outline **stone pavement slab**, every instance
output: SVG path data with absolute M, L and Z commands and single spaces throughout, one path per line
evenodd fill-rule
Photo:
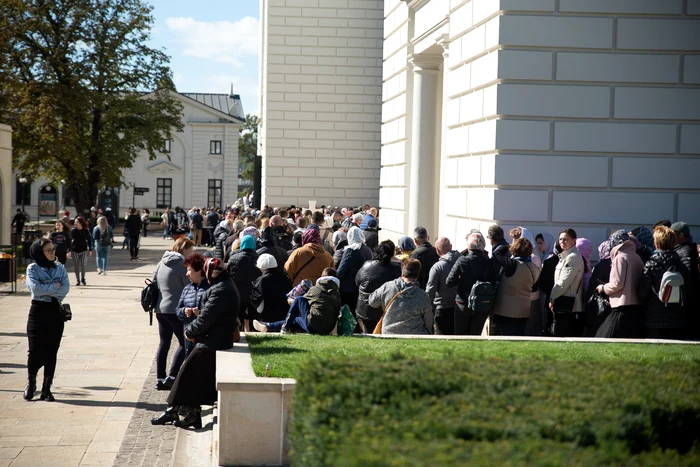
M 25 402 L 22 397 L 26 381 L 26 364 L 27 352 L 26 321 L 31 299 L 23 283 L 19 284 L 20 293 L 0 296 L 0 440 L 0 466 L 54 466 L 111 465 L 116 461 L 138 407 L 145 421 L 161 410 L 167 394 L 155 392 L 144 402 L 143 389 L 155 385 L 154 359 L 158 341 L 157 325 L 148 326 L 148 315 L 142 311 L 139 300 L 144 279 L 150 277 L 163 252 L 171 247 L 172 242 L 150 237 L 142 239 L 141 262 L 130 262 L 128 250 L 121 250 L 121 239 L 117 236 L 117 246 L 110 254 L 108 275 L 97 276 L 94 256 L 88 259 L 87 287 L 75 287 L 71 259 L 67 264 L 72 289 L 64 301 L 71 304 L 74 319 L 66 324 L 60 350 L 53 390 L 57 400 L 53 403 L 38 400 L 38 392 L 33 401 Z M 135 440 L 135 445 L 146 447 L 175 437 L 176 428 L 170 427 L 172 434 L 162 435 L 153 443 L 150 438 Z M 171 445 L 166 456 L 173 457 Z M 40 387 L 42 375 L 40 371 L 38 381 Z

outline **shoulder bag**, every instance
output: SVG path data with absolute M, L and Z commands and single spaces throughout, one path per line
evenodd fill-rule
M 383 314 L 375 328 L 372 334 L 382 334 L 382 332 L 383 320 L 389 308 L 396 298 L 408 289 L 409 288 L 405 288 L 394 295 L 388 303 L 384 310 Z
M 291 281 L 293 284 L 296 278 L 301 272 L 304 268 L 305 268 L 312 262 L 313 262 L 316 257 L 314 256 L 309 260 L 297 271 L 296 272 L 294 276 L 291 280 Z

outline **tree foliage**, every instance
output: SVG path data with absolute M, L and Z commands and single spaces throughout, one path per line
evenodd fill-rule
M 243 169 L 241 176 L 242 179 L 252 181 L 254 180 L 254 161 L 257 154 L 259 117 L 255 115 L 249 114 L 246 117 L 246 121 L 241 127 L 239 131 L 239 164 Z
M 3 0 L 0 4 L 0 18 L 7 22 L 5 42 L 0 44 L 0 51 L 6 55 L 0 62 L 0 94 L 6 97 L 0 101 L 2 120 L 13 127 L 14 167 L 27 177 L 43 176 L 53 182 L 65 179 L 69 197 L 75 200 L 78 211 L 83 212 L 95 203 L 99 190 L 122 185 L 122 169 L 131 167 L 140 151 L 146 151 L 153 160 L 173 131 L 182 131 L 182 106 L 173 94 L 174 86 L 170 79 L 169 58 L 165 53 L 146 46 L 153 20 L 152 7 L 139 0 L 31 0 L 27 1 Z

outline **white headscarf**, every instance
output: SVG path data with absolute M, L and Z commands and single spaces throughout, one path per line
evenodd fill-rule
M 348 248 L 353 250 L 357 250 L 361 248 L 365 241 L 364 233 L 357 227 L 355 226 L 350 228 L 347 234 Z

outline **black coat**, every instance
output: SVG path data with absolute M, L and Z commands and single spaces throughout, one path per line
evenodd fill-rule
M 347 247 L 343 251 L 343 255 L 337 270 L 337 276 L 340 281 L 340 291 L 347 293 L 358 293 L 359 289 L 356 283 L 356 276 L 358 272 L 366 262 L 372 259 L 372 251 L 364 244 L 357 250 Z
M 556 253 L 545 260 L 543 263 L 542 269 L 539 278 L 539 286 L 540 290 L 548 296 L 550 296 L 555 282 L 555 271 L 559 261 L 559 257 Z M 608 277 L 609 275 L 609 269 L 608 271 Z
M 285 271 L 272 268 L 264 271 L 260 277 L 255 281 L 251 295 L 251 303 L 257 308 L 264 300 L 264 306 L 259 318 L 261 321 L 268 322 L 283 320 L 287 314 L 289 306 L 285 295 L 291 290 L 291 282 Z
M 378 230 L 377 228 L 369 228 L 364 230 L 365 241 L 365 245 L 370 248 L 373 252 L 379 243 Z
M 129 231 L 129 236 L 134 237 L 140 235 L 142 227 L 142 222 L 140 218 L 137 214 L 133 214 L 128 216 L 125 223 L 124 229 Z
M 686 327 L 687 322 L 684 305 L 679 304 L 663 304 L 659 299 L 657 293 L 659 289 L 661 280 L 665 272 L 672 266 L 683 276 L 685 284 L 689 284 L 690 274 L 678 255 L 674 250 L 656 251 L 645 265 L 643 275 L 638 285 L 638 295 L 640 300 L 646 307 L 645 323 L 648 328 L 661 329 L 682 329 Z M 685 293 L 689 293 L 689 287 L 685 286 Z
M 231 232 L 220 225 L 215 228 L 213 236 L 214 238 L 215 249 L 214 256 L 219 259 L 223 261 L 224 259 L 224 244 Z
M 186 336 L 195 338 L 197 342 L 210 350 L 224 350 L 233 347 L 233 338 L 234 330 L 237 320 L 240 303 L 239 295 L 236 287 L 229 275 L 224 272 L 214 280 L 214 284 L 202 295 L 199 315 L 192 323 L 188 325 L 185 331 Z
M 73 228 L 71 231 L 71 248 L 70 246 L 71 251 L 79 253 L 79 252 L 83 252 L 88 250 L 92 251 L 92 245 L 91 236 L 89 230 L 85 228 L 81 229 Z
M 446 285 L 448 288 L 458 286 L 456 301 L 461 304 L 466 305 L 474 283 L 478 280 L 490 282 L 495 285 L 498 278 L 498 274 L 494 262 L 485 256 L 481 250 L 470 250 L 467 255 L 459 258 L 452 268 L 447 278 Z
M 593 269 L 588 288 L 584 295 L 584 305 L 587 304 L 589 300 L 599 285 L 603 285 L 609 282 L 611 270 L 612 261 L 610 258 L 606 258 L 599 261 Z
M 425 290 L 428 282 L 430 270 L 435 263 L 439 260 L 439 256 L 433 245 L 428 242 L 426 242 L 414 250 L 410 257 L 419 260 L 421 264 L 421 270 L 418 282 L 421 289 Z
M 337 270 L 338 269 L 343 256 L 343 253 L 344 249 L 348 244 L 347 240 L 342 240 L 344 241 L 339 242 L 333 255 L 334 264 L 334 268 Z
M 227 264 L 228 271 L 238 290 L 241 303 L 250 303 L 251 295 L 253 287 L 253 283 L 262 275 L 261 271 L 257 267 L 257 263 L 258 255 L 256 251 L 252 250 L 238 250 L 233 252 Z
M 264 229 L 262 233 L 260 242 L 261 246 L 257 251 L 258 255 L 269 254 L 273 256 L 277 262 L 277 270 L 284 272 L 284 266 L 288 258 L 288 254 L 286 250 L 278 246 L 276 242 L 276 236 L 272 228 L 269 227 Z
M 689 271 L 691 290 L 700 292 L 700 271 L 698 268 L 698 253 L 696 244 L 691 242 L 684 242 L 684 243 L 677 245 L 674 250 L 679 256 L 681 261 Z
M 387 282 L 393 281 L 401 276 L 401 267 L 399 263 L 394 262 L 382 263 L 376 260 L 367 261 L 357 273 L 355 280 L 359 290 L 359 296 L 356 309 L 357 317 L 368 320 L 379 320 L 383 314 L 383 310 L 379 308 L 369 307 L 369 295 Z
M 275 234 L 276 246 L 277 246 L 286 251 L 289 251 L 293 249 L 292 241 L 291 237 L 284 226 L 277 226 L 272 228 Z

